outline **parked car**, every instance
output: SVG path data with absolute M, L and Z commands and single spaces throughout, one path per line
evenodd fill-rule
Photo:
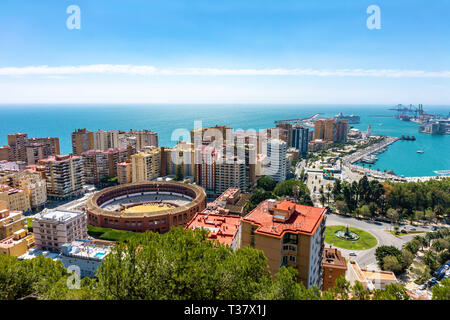
M 418 229 L 414 228 L 410 228 L 410 231 L 416 231 Z
M 348 255 L 351 256 L 357 257 L 356 256 L 358 255 L 356 253 L 352 252 Z
M 421 290 L 425 290 L 427 286 L 426 284 L 423 284 L 418 287 L 420 291 Z
M 428 283 L 428 285 L 430 288 L 436 284 L 437 283 L 437 279 L 436 278 L 432 278 Z

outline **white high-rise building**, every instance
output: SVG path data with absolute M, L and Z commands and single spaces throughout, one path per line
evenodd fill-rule
M 286 161 L 287 143 L 279 139 L 269 139 L 267 142 L 267 158 L 268 162 L 265 170 L 264 175 L 268 176 L 278 183 L 284 181 L 286 178 Z

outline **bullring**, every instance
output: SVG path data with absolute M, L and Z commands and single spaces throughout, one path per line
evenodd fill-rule
M 157 181 L 153 182 L 146 182 L 126 184 L 107 188 L 98 192 L 89 198 L 86 205 L 87 209 L 86 211 L 89 224 L 94 226 L 140 232 L 149 230 L 161 233 L 167 232 L 171 226 L 184 225 L 189 222 L 196 213 L 202 211 L 206 205 L 206 195 L 204 189 L 198 186 L 194 185 L 176 182 L 164 182 Z

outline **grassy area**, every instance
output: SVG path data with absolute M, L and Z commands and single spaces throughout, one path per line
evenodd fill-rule
M 427 233 L 424 231 L 410 231 L 402 232 L 398 232 L 398 234 L 394 233 L 396 232 L 392 230 L 385 230 L 385 231 L 390 233 L 394 236 L 398 237 L 414 234 L 420 234 Z
M 325 242 L 334 246 L 345 249 L 354 250 L 364 250 L 369 249 L 377 245 L 377 240 L 374 236 L 367 232 L 363 230 L 351 227 L 349 227 L 349 230 L 359 235 L 360 238 L 356 241 L 349 241 L 338 238 L 335 234 L 336 231 L 341 230 L 345 230 L 347 226 L 340 225 L 335 226 L 327 226 L 325 232 Z
M 97 227 L 88 225 L 88 234 L 93 237 L 99 239 L 113 241 L 125 241 L 133 237 L 139 236 L 139 234 L 131 231 L 117 230 L 114 229 Z

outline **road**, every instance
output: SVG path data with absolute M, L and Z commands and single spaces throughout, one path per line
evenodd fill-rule
M 384 230 L 391 230 L 391 224 L 375 221 L 361 220 L 349 217 L 333 214 L 329 214 L 327 217 L 326 225 L 346 225 L 364 230 L 376 237 L 378 244 L 374 248 L 366 250 L 353 250 L 339 249 L 342 253 L 342 254 L 346 259 L 350 258 L 349 254 L 350 252 L 354 252 L 358 255 L 355 257 L 350 257 L 353 259 L 362 267 L 370 266 L 371 267 L 376 267 L 375 251 L 378 246 L 387 245 L 392 245 L 400 249 L 404 244 L 412 239 L 416 234 L 408 235 L 400 237 L 396 237 Z M 413 226 L 419 231 L 424 231 L 426 232 L 431 231 L 431 227 L 423 227 Z M 412 226 L 406 226 L 408 231 Z M 324 244 L 329 248 L 330 244 Z

